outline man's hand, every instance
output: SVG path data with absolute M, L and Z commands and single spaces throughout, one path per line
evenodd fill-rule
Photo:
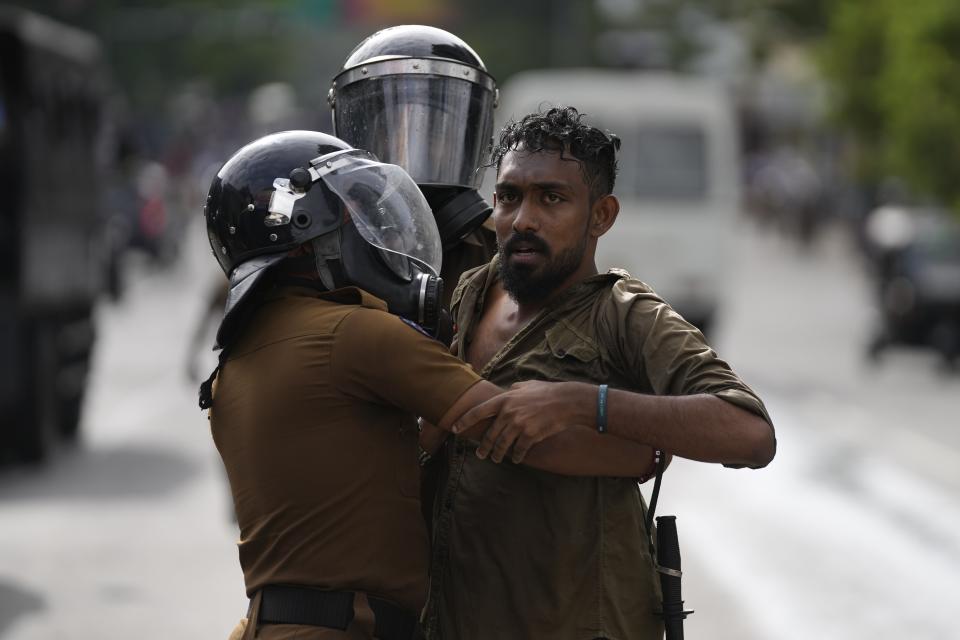
M 453 425 L 453 433 L 462 434 L 481 421 L 492 418 L 494 422 L 485 432 L 478 446 L 476 454 L 480 459 L 488 457 L 499 464 L 512 446 L 512 461 L 517 464 L 522 462 L 532 446 L 575 425 L 592 426 L 595 413 L 595 387 L 580 383 L 563 383 L 535 381 L 517 382 L 506 392 L 489 399 L 464 413 Z

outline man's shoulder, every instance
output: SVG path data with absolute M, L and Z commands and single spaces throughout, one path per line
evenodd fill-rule
M 354 349 L 369 353 L 387 349 L 400 349 L 425 346 L 439 343 L 432 337 L 419 324 L 382 309 L 360 306 L 353 306 L 345 311 L 335 329 L 337 343 L 351 344 Z
M 626 275 L 615 281 L 611 289 L 611 298 L 617 303 L 634 303 L 640 300 L 663 303 L 664 301 L 648 283 L 633 277 L 623 272 Z
M 617 269 L 612 269 L 605 274 L 609 277 L 608 285 L 600 290 L 595 308 L 599 311 L 599 329 L 610 338 L 624 330 L 631 333 L 634 338 L 643 338 L 657 327 L 665 329 L 677 323 L 686 324 L 676 311 L 647 283 L 631 276 L 627 272 Z
M 347 333 L 362 340 L 360 346 L 370 346 L 377 342 L 414 336 L 426 338 L 432 340 L 422 327 L 389 311 L 387 304 L 379 298 L 358 287 L 346 287 L 332 291 L 285 296 L 276 300 L 278 306 L 271 314 L 286 326 L 290 332 L 301 334 L 333 334 L 337 336 Z
M 290 295 L 279 298 L 272 303 L 274 315 L 293 330 L 331 330 L 340 324 L 347 317 L 359 311 L 369 309 L 374 315 L 387 312 L 374 308 L 369 308 L 364 303 L 362 292 L 355 289 L 346 289 L 327 293 L 308 295 Z
M 491 263 L 487 262 L 471 268 L 462 273 L 451 297 L 450 304 L 451 308 L 457 305 L 463 297 L 466 290 L 470 287 L 478 288 L 483 286 L 486 279 L 486 275 L 491 267 Z
M 347 317 L 359 313 L 373 322 L 380 318 L 391 316 L 382 301 L 359 289 L 351 287 L 328 292 L 293 290 L 281 292 L 264 301 L 251 323 L 250 332 L 254 336 L 254 342 L 280 340 L 296 336 L 335 333 Z
M 463 285 L 469 282 L 479 282 L 490 267 L 490 263 L 487 262 L 471 268 L 463 272 L 458 283 L 458 288 Z
M 618 307 L 629 306 L 639 303 L 654 304 L 665 304 L 664 300 L 660 297 L 650 285 L 639 279 L 633 277 L 627 271 L 617 268 L 611 268 L 602 276 L 605 286 L 599 287 L 598 296 L 602 302 Z

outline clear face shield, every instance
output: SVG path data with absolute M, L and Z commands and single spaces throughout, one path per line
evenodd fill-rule
M 493 114 L 497 99 L 497 90 L 493 78 L 480 69 L 449 60 L 407 58 L 381 60 L 346 70 L 335 78 L 329 97 L 334 116 L 334 126 L 337 135 L 355 147 L 367 149 L 384 160 L 404 167 L 417 184 L 478 189 L 483 177 L 478 168 L 486 159 L 493 129 Z
M 326 155 L 312 161 L 299 184 L 290 184 L 296 177 L 276 179 L 270 205 L 270 217 L 275 218 L 277 224 L 288 224 L 298 200 L 304 196 L 309 182 L 322 181 L 328 189 L 340 199 L 356 229 L 367 243 L 379 250 L 384 262 L 399 278 L 408 281 L 415 275 L 410 260 L 417 262 L 421 271 L 437 276 L 441 269 L 442 250 L 438 230 L 430 208 L 416 184 L 404 170 L 397 166 L 380 162 L 370 153 L 360 150 L 349 150 Z
M 416 184 L 406 172 L 398 166 L 379 162 L 370 154 L 342 156 L 342 161 L 334 161 L 328 172 L 322 173 L 323 181 L 343 202 L 351 219 L 361 236 L 371 245 L 381 250 L 385 262 L 396 275 L 407 280 L 412 278 L 410 260 L 417 261 L 426 272 L 438 277 L 441 268 L 442 250 L 438 230 L 430 208 Z

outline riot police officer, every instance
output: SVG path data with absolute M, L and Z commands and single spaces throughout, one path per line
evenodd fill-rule
M 418 500 L 417 415 L 446 426 L 471 406 L 498 391 L 426 334 L 436 332 L 439 315 L 441 243 L 431 211 L 416 185 L 404 171 L 323 133 L 295 131 L 269 135 L 242 148 L 221 168 L 210 189 L 204 213 L 211 246 L 230 283 L 224 318 L 216 337 L 222 349 L 220 365 L 201 390 L 201 406 L 210 409 L 211 432 L 228 474 L 240 532 L 239 556 L 251 605 L 248 616 L 234 631 L 235 638 L 373 638 L 407 640 L 416 636 L 418 614 L 426 601 L 428 539 Z
M 481 167 L 490 149 L 494 112 L 498 98 L 496 83 L 475 51 L 457 36 L 441 29 L 418 25 L 403 25 L 383 29 L 364 39 L 347 58 L 340 73 L 334 78 L 329 94 L 336 135 L 354 146 L 369 150 L 382 160 L 402 166 L 421 188 L 435 216 L 444 252 L 442 277 L 448 284 L 444 307 L 464 270 L 487 262 L 496 250 L 494 233 L 481 225 L 493 210 L 478 193 L 482 177 Z

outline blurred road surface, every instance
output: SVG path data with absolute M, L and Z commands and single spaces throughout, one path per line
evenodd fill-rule
M 687 621 L 687 637 L 716 640 L 941 639 L 960 637 L 954 611 L 960 589 L 960 420 L 960 378 L 939 375 L 932 355 L 892 352 L 879 369 L 869 369 L 861 356 L 870 323 L 870 289 L 846 240 L 834 234 L 805 256 L 778 238 L 744 229 L 730 283 L 729 300 L 714 340 L 719 350 L 767 402 L 778 428 L 779 456 L 768 469 L 748 472 L 676 460 L 665 478 L 659 513 L 678 515 L 687 604 L 698 612 Z M 195 385 L 185 379 L 186 342 L 218 273 L 198 228 L 183 263 L 165 273 L 139 268 L 123 303 L 102 308 L 93 386 L 85 411 L 83 444 L 43 470 L 0 469 L 0 637 L 8 640 L 224 638 L 246 608 L 227 491 L 203 415 L 196 407 Z
M 765 400 L 778 430 L 778 457 L 763 471 L 731 470 L 681 460 L 663 481 L 661 513 L 677 513 L 683 555 L 687 604 L 699 612 L 687 620 L 687 637 L 715 639 L 939 639 L 960 637 L 955 608 L 960 590 L 960 405 L 960 376 L 943 375 L 932 353 L 896 352 L 874 369 L 862 357 L 872 323 L 872 290 L 846 237 L 832 234 L 807 257 L 783 240 L 750 232 L 743 238 L 726 317 L 717 335 L 718 350 Z

